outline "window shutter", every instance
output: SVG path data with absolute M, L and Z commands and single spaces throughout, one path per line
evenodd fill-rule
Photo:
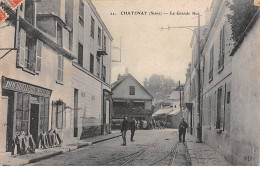
M 20 32 L 18 36 L 19 36 L 18 39 L 18 45 L 17 60 L 17 65 L 18 67 L 22 67 L 23 68 L 25 64 L 25 54 L 26 38 L 26 32 L 22 29 L 20 29 Z
M 65 57 L 61 56 L 61 63 L 62 61 L 61 66 L 61 81 L 63 81 L 63 74 L 64 62 L 64 58 Z
M 64 102 L 63 106 L 62 111 L 63 109 L 63 115 L 62 113 L 63 117 L 63 128 L 66 128 L 66 111 L 65 107 L 66 109 L 66 104 Z
M 37 39 L 36 50 L 36 73 L 42 72 L 41 71 L 41 67 L 42 53 L 42 48 L 43 44 L 42 41 L 41 41 Z
M 57 80 L 59 81 L 63 81 L 63 69 L 64 59 L 62 55 L 58 55 L 58 75 Z

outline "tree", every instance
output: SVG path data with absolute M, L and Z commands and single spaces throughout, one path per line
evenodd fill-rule
M 228 15 L 228 19 L 231 24 L 232 34 L 232 39 L 234 40 L 235 44 L 236 45 L 240 40 L 243 35 L 244 32 L 247 28 L 250 22 L 251 22 L 257 11 L 258 7 L 254 6 L 254 0 L 233 0 L 233 3 L 228 3 L 230 9 L 233 13 L 232 15 Z M 249 27 L 247 31 L 251 30 L 250 29 Z
M 144 82 L 144 86 L 153 96 L 156 100 L 165 100 L 169 94 L 173 89 L 175 86 L 176 88 L 176 84 L 173 79 L 172 79 L 168 77 L 166 78 L 162 75 L 153 74 L 149 79 L 145 78 Z

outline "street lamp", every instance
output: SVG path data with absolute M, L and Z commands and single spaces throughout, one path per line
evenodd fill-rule
M 176 28 L 183 28 L 191 30 L 196 35 L 198 46 L 198 65 L 197 69 L 198 73 L 198 101 L 197 110 L 199 117 L 199 122 L 197 128 L 197 143 L 202 143 L 202 114 L 200 110 L 201 103 L 200 92 L 201 87 L 200 80 L 200 42 L 201 44 L 200 35 L 200 14 L 198 14 L 198 26 L 184 26 L 172 27 L 168 26 L 167 28 L 160 28 L 161 30 L 166 29 L 171 30 L 169 29 Z M 198 34 L 195 33 L 197 32 L 192 29 L 192 27 L 198 28 Z

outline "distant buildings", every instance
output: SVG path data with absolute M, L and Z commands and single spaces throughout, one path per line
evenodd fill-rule
M 23 131 L 27 134 L 31 133 L 38 146 L 40 133 L 56 128 L 61 135 L 64 142 L 73 139 L 79 139 L 96 135 L 105 134 L 110 132 L 110 128 L 112 101 L 110 80 L 111 74 L 111 45 L 112 37 L 90 0 L 83 1 L 81 0 L 46 0 L 36 1 L 26 0 L 17 10 L 13 10 L 7 6 L 4 2 L 1 2 L 1 6 L 9 16 L 7 20 L 0 24 L 6 26 L 0 29 L 1 47 L 0 55 L 5 57 L 0 59 L 0 76 L 1 80 L 0 89 L 0 115 L 1 113 L 0 130 L 0 152 L 10 151 L 12 142 L 16 135 Z
M 201 51 L 197 52 L 197 55 L 192 55 L 192 61 L 187 71 L 186 78 L 186 82 L 184 88 L 184 101 L 186 106 L 185 117 L 189 125 L 189 130 L 190 134 L 197 135 L 196 127 L 199 121 L 199 113 L 197 110 L 198 103 L 196 99 L 201 98 L 201 107 L 200 111 L 202 116 L 202 140 L 209 145 L 218 151 L 228 160 L 234 164 L 239 165 L 259 165 L 259 149 L 260 145 L 259 138 L 260 137 L 259 130 L 259 88 L 259 57 L 260 50 L 257 46 L 260 38 L 259 33 L 260 26 L 259 13 L 259 9 L 250 19 L 252 20 L 246 25 L 236 25 L 244 29 L 244 33 L 240 34 L 240 40 L 235 43 L 232 36 L 232 24 L 228 19 L 228 15 L 232 15 L 228 3 L 229 1 L 232 5 L 232 1 L 226 0 L 225 1 L 213 0 L 211 8 L 212 12 L 211 18 L 201 35 Z M 198 72 L 198 62 L 201 62 L 201 83 L 199 86 L 196 79 Z M 191 45 L 193 51 L 197 49 L 197 41 Z M 198 90 L 200 90 L 200 96 L 198 96 Z M 250 3 L 251 1 L 245 2 Z
M 113 115 L 113 119 L 122 118 L 126 116 L 130 118 L 134 117 L 137 120 L 150 120 L 151 117 L 153 112 L 152 108 L 152 104 L 153 96 L 134 78 L 131 74 L 126 72 L 126 74 L 124 75 L 118 75 L 118 78 L 116 82 L 112 84 L 113 109 L 114 114 Z

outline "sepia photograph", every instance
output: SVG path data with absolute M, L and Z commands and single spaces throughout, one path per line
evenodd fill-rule
M 0 166 L 96 166 L 136 166 L 164 166 L 260 166 L 260 5 L 260 0 L 0 0 Z

